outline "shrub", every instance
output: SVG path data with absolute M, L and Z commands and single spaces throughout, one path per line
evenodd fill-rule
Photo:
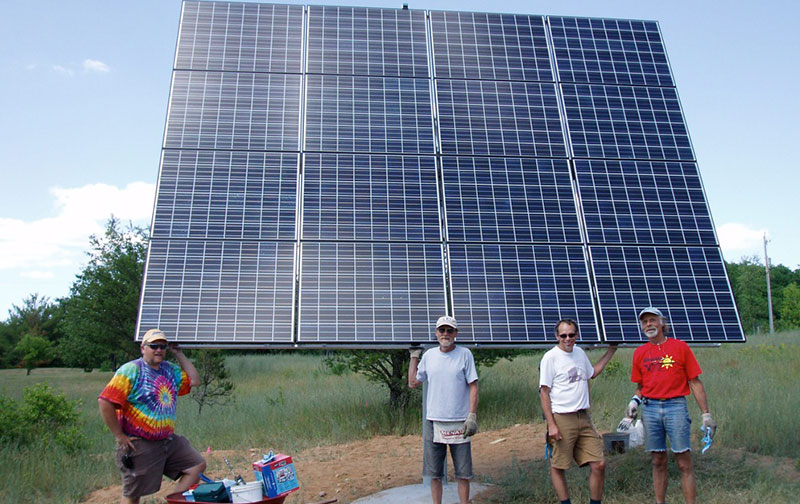
M 46 445 L 52 440 L 69 452 L 75 452 L 87 445 L 79 413 L 80 401 L 69 401 L 63 394 L 53 391 L 47 383 L 39 383 L 25 389 L 20 404 L 4 396 L 0 396 L 0 440 L 4 444 L 25 444 L 40 442 Z

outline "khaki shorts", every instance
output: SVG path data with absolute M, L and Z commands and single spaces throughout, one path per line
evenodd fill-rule
M 568 469 L 572 464 L 574 459 L 578 466 L 582 466 L 590 462 L 600 461 L 604 460 L 602 439 L 593 426 L 588 410 L 581 410 L 575 413 L 561 414 L 555 413 L 554 418 L 563 438 L 559 441 L 550 439 L 552 446 L 551 466 L 558 469 Z
M 170 438 L 154 441 L 139 439 L 133 439 L 132 443 L 136 450 L 130 453 L 134 466 L 130 469 L 123 466 L 121 460 L 124 450 L 117 446 L 116 453 L 116 463 L 122 474 L 123 485 L 122 496 L 130 498 L 134 498 L 155 493 L 160 489 L 163 474 L 174 480 L 178 479 L 184 471 L 203 463 L 204 459 L 197 451 L 192 448 L 187 439 L 179 435 L 173 434 Z

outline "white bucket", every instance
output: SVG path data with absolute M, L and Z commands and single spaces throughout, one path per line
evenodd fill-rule
M 258 481 L 246 483 L 245 485 L 236 485 L 229 487 L 231 494 L 233 503 L 255 503 L 263 500 L 262 482 Z

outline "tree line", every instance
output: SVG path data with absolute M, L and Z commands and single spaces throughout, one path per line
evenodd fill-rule
M 66 297 L 54 300 L 33 293 L 10 310 L 7 319 L 0 323 L 0 368 L 25 367 L 28 371 L 41 366 L 54 366 L 82 368 L 88 371 L 95 368 L 110 370 L 140 354 L 133 340 L 148 240 L 147 231 L 131 225 L 125 226 L 112 215 L 103 234 L 91 236 L 87 264 L 76 277 Z M 725 262 L 745 333 L 768 332 L 767 290 L 765 268 L 758 257 L 743 257 L 739 262 Z M 776 330 L 800 329 L 800 268 L 793 270 L 781 264 L 770 268 L 774 319 Z

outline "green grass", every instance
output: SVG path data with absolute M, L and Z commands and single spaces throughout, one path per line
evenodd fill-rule
M 185 396 L 179 401 L 177 430 L 201 450 L 240 450 L 243 458 L 249 448 L 295 453 L 305 448 L 365 439 L 381 434 L 420 434 L 420 398 L 404 414 L 387 408 L 388 391 L 355 374 L 334 375 L 325 370 L 320 354 L 298 352 L 231 356 L 227 362 L 236 386 L 235 401 L 227 406 L 206 407 L 199 417 L 196 404 Z M 731 447 L 773 457 L 790 457 L 797 462 L 800 446 L 795 431 L 800 413 L 800 395 L 795 386 L 800 380 L 800 332 L 753 337 L 746 344 L 694 349 L 704 370 L 703 378 L 719 429 L 712 452 L 697 459 L 701 502 L 790 502 L 800 491 L 796 483 L 783 481 L 764 465 L 744 463 Z M 67 369 L 36 369 L 27 377 L 24 370 L 0 370 L 0 391 L 18 399 L 25 387 L 44 380 L 70 398 L 82 400 L 81 413 L 89 443 L 87 450 L 75 457 L 52 447 L 44 454 L 40 447 L 0 447 L 0 495 L 5 503 L 79 503 L 82 496 L 96 489 L 119 483 L 119 475 L 112 461 L 114 440 L 98 416 L 96 396 L 113 374 Z M 479 419 L 483 430 L 542 420 L 537 391 L 539 353 L 531 353 L 481 370 Z M 620 349 L 602 376 L 592 382 L 593 417 L 599 430 L 614 430 L 634 389 L 629 380 L 632 349 Z M 610 459 L 605 503 L 651 502 L 650 464 L 645 454 L 635 451 Z M 500 502 L 554 502 L 547 468 L 540 462 L 524 467 L 514 464 L 500 484 Z M 568 473 L 576 502 L 586 501 L 587 472 L 575 469 Z M 669 494 L 675 502 L 679 486 L 674 473 Z M 690 399 L 693 418 L 700 419 L 696 404 Z M 595 361 L 604 350 L 592 350 L 589 357 Z M 248 462 L 244 458 L 231 462 L 241 467 Z

